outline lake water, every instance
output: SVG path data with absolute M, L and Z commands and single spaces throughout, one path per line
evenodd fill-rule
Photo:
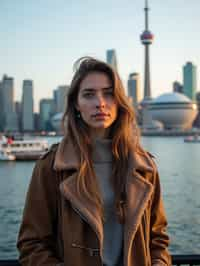
M 179 137 L 164 138 L 162 137 L 142 137 L 142 143 L 146 149 L 155 155 L 159 171 L 166 211 L 169 224 L 168 230 L 170 235 L 171 240 L 170 251 L 174 254 L 200 254 L 200 143 L 184 143 L 183 138 Z M 0 259 L 13 259 L 17 258 L 16 241 L 27 189 L 29 183 L 32 170 L 34 166 L 34 162 L 0 162 Z M 49 143 L 57 142 L 58 138 L 49 138 Z

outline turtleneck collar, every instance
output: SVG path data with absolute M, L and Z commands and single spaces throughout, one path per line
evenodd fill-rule
M 112 140 L 110 139 L 106 139 L 96 138 L 95 140 L 94 138 L 93 145 L 92 158 L 94 163 L 105 163 L 112 162 Z

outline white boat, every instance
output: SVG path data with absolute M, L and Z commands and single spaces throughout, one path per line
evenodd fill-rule
M 35 160 L 37 159 L 47 151 L 49 146 L 47 141 L 45 140 L 38 139 L 18 140 L 14 140 L 7 138 L 4 137 L 3 141 L 0 140 L 0 151 L 7 152 L 15 156 L 16 160 Z
M 199 135 L 196 135 L 192 136 L 188 136 L 184 138 L 184 142 L 196 143 L 200 143 L 200 136 Z
M 16 157 L 14 155 L 7 151 L 1 150 L 0 151 L 0 161 L 12 161 L 16 159 Z

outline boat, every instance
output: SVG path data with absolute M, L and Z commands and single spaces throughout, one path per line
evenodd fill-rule
M 4 150 L 0 150 L 0 161 L 13 161 L 17 158 L 15 156 L 8 151 Z
M 48 149 L 49 146 L 47 141 L 46 140 L 36 139 L 31 139 L 23 140 L 25 139 L 19 140 L 14 140 L 10 138 L 6 138 L 5 135 L 0 142 L 0 151 L 14 156 L 16 160 L 35 160 L 42 156 Z
M 200 136 L 198 135 L 192 135 L 188 136 L 184 138 L 184 142 L 196 143 L 200 143 Z

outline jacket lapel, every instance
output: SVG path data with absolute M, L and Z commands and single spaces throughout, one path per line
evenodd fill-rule
M 153 187 L 151 183 L 150 183 L 145 179 L 135 170 L 132 172 L 133 173 L 128 175 L 127 185 L 126 189 L 127 193 L 126 210 L 126 219 L 124 231 L 124 265 L 131 265 L 128 263 L 130 258 L 131 246 L 142 217 L 150 199 L 153 191 Z
M 103 227 L 102 220 L 96 207 L 96 206 L 85 197 L 83 195 L 79 195 L 77 192 L 76 187 L 76 177 L 77 173 L 75 173 L 69 177 L 66 178 L 60 185 L 60 189 L 62 194 L 66 199 L 70 201 L 71 204 L 73 209 L 78 213 L 80 217 L 88 223 L 92 228 L 96 234 L 99 240 L 100 244 L 100 249 L 102 253 L 103 241 Z

